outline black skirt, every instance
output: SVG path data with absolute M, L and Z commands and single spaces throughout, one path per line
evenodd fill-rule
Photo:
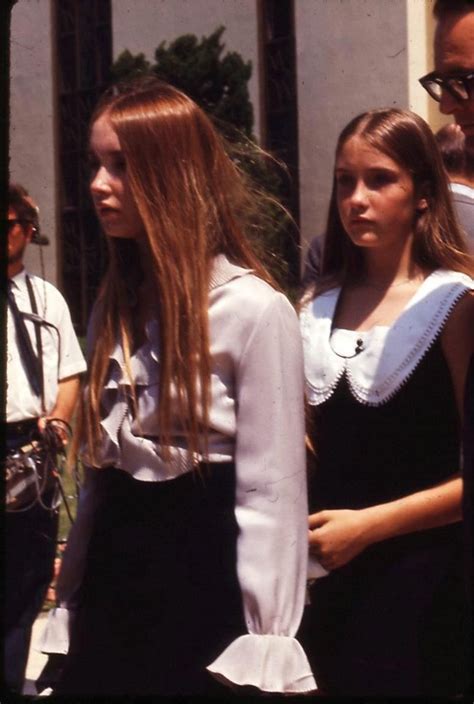
M 97 514 L 89 548 L 86 571 L 80 594 L 79 607 L 72 631 L 70 650 L 56 694 L 113 695 L 209 695 L 222 693 L 222 688 L 205 669 L 236 637 L 246 633 L 241 596 L 236 570 L 235 469 L 232 462 L 202 466 L 200 471 L 190 472 L 170 481 L 148 482 L 137 481 L 124 471 L 113 468 L 100 470 L 100 493 L 103 498 Z

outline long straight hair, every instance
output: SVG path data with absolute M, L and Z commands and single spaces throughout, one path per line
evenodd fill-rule
M 157 426 L 165 460 L 170 458 L 171 425 L 178 419 L 188 440 L 188 449 L 193 459 L 206 453 L 210 398 L 210 378 L 211 368 L 208 321 L 208 294 L 213 257 L 222 252 L 234 263 L 248 268 L 273 286 L 273 280 L 254 255 L 246 235 L 255 222 L 253 216 L 259 205 L 243 176 L 227 154 L 224 142 L 207 116 L 189 97 L 167 84 L 155 79 L 132 83 L 104 97 L 93 114 L 92 123 L 105 115 L 117 135 L 124 155 L 130 188 L 144 226 L 144 242 L 155 293 L 156 319 L 159 325 L 159 397 Z M 100 290 L 94 316 L 94 327 L 98 332 L 89 365 L 88 380 L 82 414 L 82 434 L 92 457 L 100 439 L 101 395 L 107 374 L 110 354 L 117 340 L 121 340 L 128 369 L 133 340 L 132 311 L 130 301 L 141 271 L 132 265 L 122 243 L 107 237 L 110 254 L 110 263 Z M 133 394 L 133 379 L 129 375 Z
M 458 224 L 453 208 L 446 175 L 441 157 L 432 131 L 424 120 L 413 112 L 397 109 L 379 109 L 364 113 L 354 118 L 341 132 L 336 147 L 336 161 L 348 139 L 356 136 L 363 139 L 368 145 L 393 159 L 399 166 L 407 170 L 412 177 L 417 197 L 427 199 L 428 209 L 416 213 L 413 225 L 414 235 L 412 253 L 413 262 L 423 269 L 432 270 L 442 267 L 470 274 L 473 274 L 473 261 L 467 250 L 467 244 Z M 337 183 L 334 175 L 326 231 L 326 236 L 321 265 L 321 279 L 315 289 L 315 293 L 336 286 L 363 275 L 365 267 L 363 250 L 355 245 L 347 235 L 340 218 L 337 202 Z

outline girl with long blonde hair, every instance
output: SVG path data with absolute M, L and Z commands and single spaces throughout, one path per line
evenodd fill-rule
M 313 423 L 312 440 L 316 450 L 316 468 L 310 479 L 310 552 L 329 573 L 313 582 L 302 637 L 321 690 L 327 694 L 345 696 L 449 696 L 463 691 L 466 660 L 461 632 L 462 606 L 461 478 L 459 471 L 459 442 L 466 371 L 474 347 L 473 265 L 453 212 L 441 159 L 429 126 L 416 114 L 391 108 L 367 112 L 353 119 L 342 132 L 337 145 L 334 178 L 320 279 L 303 304 L 301 315 L 307 392 Z
M 257 203 L 208 117 L 183 93 L 160 81 L 135 83 L 104 98 L 93 116 L 90 139 L 92 199 L 109 246 L 110 262 L 91 320 L 89 335 L 89 370 L 82 411 L 80 449 L 87 476 L 57 587 L 61 605 L 51 618 L 51 628 L 68 620 L 68 610 L 75 609 L 69 651 L 57 694 L 205 695 L 228 691 L 222 683 L 270 692 L 298 693 L 313 690 L 314 682 L 305 654 L 294 637 L 303 609 L 306 569 L 306 539 L 302 348 L 295 312 L 251 251 L 246 235 L 255 222 L 251 213 Z

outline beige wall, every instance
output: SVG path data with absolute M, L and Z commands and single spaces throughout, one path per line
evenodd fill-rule
M 55 156 L 52 63 L 51 14 L 50 0 L 18 0 L 12 10 L 11 37 L 11 98 L 10 121 L 10 178 L 25 186 L 39 205 L 42 231 L 50 237 L 50 246 L 43 248 L 45 266 L 45 277 L 56 285 L 58 276 L 56 251 Z M 27 251 L 25 263 L 31 272 L 40 273 L 39 247 L 31 244 Z
M 133 53 L 143 52 L 149 60 L 153 60 L 156 47 L 163 41 L 171 41 L 182 34 L 191 33 L 199 38 L 210 33 L 223 24 L 226 28 L 223 38 L 227 50 L 239 52 L 244 60 L 252 62 L 253 70 L 249 87 L 250 95 L 254 108 L 254 117 L 255 131 L 258 135 L 260 115 L 259 111 L 260 101 L 258 81 L 258 45 L 257 0 L 112 0 L 113 34 L 113 50 L 115 58 L 123 49 L 128 49 Z
M 300 187 L 302 243 L 304 248 L 313 236 L 324 231 L 332 179 L 333 157 L 337 137 L 344 125 L 353 117 L 364 110 L 384 106 L 396 106 L 404 108 L 408 106 L 406 16 L 405 0 L 296 0 L 296 14 L 298 111 L 299 115 Z

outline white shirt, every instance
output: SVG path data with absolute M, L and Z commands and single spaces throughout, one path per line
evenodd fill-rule
M 264 691 L 294 693 L 315 690 L 315 683 L 306 657 L 295 637 L 303 612 L 307 571 L 307 497 L 305 460 L 302 344 L 296 314 L 287 299 L 249 271 L 233 265 L 222 255 L 216 258 L 212 277 L 209 304 L 210 347 L 212 356 L 209 461 L 235 460 L 236 469 L 236 499 L 235 514 L 239 529 L 237 548 L 237 569 L 248 633 L 232 642 L 207 669 L 236 684 L 256 686 Z M 168 481 L 191 469 L 185 459 L 186 440 L 178 423 L 172 429 L 174 456 L 170 463 L 163 462 L 157 440 L 139 438 L 127 401 L 128 382 L 122 368 L 123 356 L 118 345 L 111 356 L 111 368 L 102 400 L 105 411 L 102 464 L 120 467 L 141 481 Z M 90 469 L 88 484 L 82 494 L 76 523 L 71 532 L 57 589 L 61 600 L 70 601 L 81 581 L 94 510 L 94 477 L 98 471 Z M 159 359 L 157 327 L 151 322 L 147 327 L 147 342 L 134 356 L 132 364 L 137 390 L 138 415 L 143 435 L 158 435 L 156 418 Z M 60 608 L 51 619 L 51 627 L 65 615 Z M 67 649 L 66 636 L 60 634 L 60 649 Z
M 29 275 L 33 289 L 39 316 L 42 320 L 41 333 L 43 352 L 43 363 L 45 404 L 47 414 L 52 410 L 56 402 L 58 390 L 58 381 L 85 371 L 86 364 L 73 328 L 68 307 L 62 295 L 54 286 L 38 277 Z M 37 417 L 42 414 L 41 399 L 32 392 L 18 349 L 17 336 L 14 320 L 9 308 L 7 309 L 7 422 L 15 422 Z M 31 305 L 26 283 L 26 273 L 24 269 L 12 279 L 12 290 L 18 307 L 21 312 L 32 313 Z M 30 336 L 33 349 L 37 355 L 35 325 L 31 320 L 25 319 L 25 324 Z
M 465 184 L 461 184 L 456 182 L 449 182 L 449 188 L 451 192 L 457 194 L 462 195 L 474 200 L 474 188 L 471 187 Z

